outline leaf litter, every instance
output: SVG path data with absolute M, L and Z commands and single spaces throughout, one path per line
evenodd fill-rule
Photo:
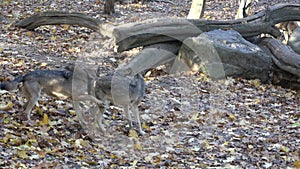
M 73 109 L 71 100 L 57 100 L 43 95 L 31 115 L 37 123 L 31 127 L 26 123 L 23 109 L 26 99 L 19 93 L 1 93 L 0 104 L 0 168 L 118 168 L 122 167 L 151 168 L 294 168 L 300 168 L 299 115 L 299 105 L 300 99 L 299 92 L 267 84 L 262 84 L 257 80 L 234 79 L 230 78 L 216 82 L 210 80 L 205 74 L 195 73 L 183 75 L 168 75 L 157 70 L 151 70 L 152 76 L 145 78 L 147 83 L 146 95 L 140 106 L 143 129 L 148 133 L 144 136 L 138 136 L 134 130 L 130 130 L 120 108 L 111 106 L 105 114 L 105 123 L 108 130 L 107 134 L 100 134 L 100 138 L 90 137 L 89 132 L 83 129 L 79 122 Z M 128 61 L 138 50 L 119 54 L 114 52 L 114 45 L 112 40 L 98 35 L 85 28 L 65 25 L 55 26 L 44 26 L 32 31 L 16 28 L 10 23 L 38 12 L 50 10 L 65 10 L 85 13 L 107 22 L 120 24 L 130 22 L 134 22 L 155 17 L 186 17 L 191 1 L 176 0 L 171 3 L 164 1 L 154 1 L 147 3 L 132 3 L 116 4 L 117 13 L 112 16 L 104 15 L 101 11 L 104 2 L 95 0 L 59 2 L 55 1 L 8 1 L 1 2 L 2 14 L 9 23 L 2 22 L 1 27 L 0 59 L 1 81 L 11 80 L 22 73 L 37 69 L 55 69 L 63 67 L 66 63 L 74 62 L 84 55 L 98 55 L 97 61 L 103 72 L 116 68 L 120 64 Z M 238 5 L 221 1 L 208 1 L 204 19 L 233 19 Z M 263 7 L 256 3 L 256 10 Z M 276 4 L 277 0 L 267 3 Z

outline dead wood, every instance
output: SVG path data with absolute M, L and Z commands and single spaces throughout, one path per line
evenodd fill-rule
M 267 38 L 262 41 L 262 44 L 265 44 L 270 50 L 272 54 L 272 59 L 276 66 L 280 67 L 279 68 L 288 72 L 299 77 L 300 77 L 300 55 L 296 53 L 288 46 L 284 44 L 280 41 L 277 39 L 271 38 Z
M 172 64 L 173 64 L 179 49 L 180 49 L 181 43 L 175 42 L 174 43 L 170 43 L 156 44 L 145 47 L 144 49 L 131 60 L 129 64 L 126 65 L 126 68 L 130 68 L 133 70 L 134 74 L 142 72 L 143 73 L 144 73 L 149 69 L 158 67 L 159 65 Z
M 244 38 L 252 37 L 263 33 L 275 36 L 279 36 L 281 33 L 274 25 L 281 22 L 295 20 L 300 20 L 300 4 L 278 4 L 254 15 L 246 18 L 229 21 L 196 20 L 178 19 L 164 19 L 152 20 L 140 23 L 124 25 L 119 27 L 114 30 L 114 34 L 118 47 L 118 51 L 123 51 L 131 49 L 135 47 L 144 46 L 159 43 L 173 41 L 179 41 L 181 42 L 187 38 L 197 36 L 201 33 L 217 29 L 221 29 L 226 30 L 233 29 L 239 32 Z
M 84 14 L 78 13 L 73 13 L 58 11 L 50 11 L 48 12 L 40 13 L 16 22 L 14 25 L 18 27 L 24 28 L 30 30 L 32 30 L 40 26 L 47 25 L 56 25 L 61 24 L 76 25 L 86 27 L 95 31 L 99 31 L 99 25 L 101 22 L 100 20 L 96 19 Z

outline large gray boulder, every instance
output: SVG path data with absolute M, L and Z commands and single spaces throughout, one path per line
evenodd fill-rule
M 263 82 L 269 80 L 269 75 L 268 75 L 272 62 L 271 57 L 267 54 L 259 47 L 251 43 L 243 38 L 237 31 L 233 30 L 223 31 L 225 30 L 213 30 L 215 31 L 206 32 L 196 37 L 187 38 L 184 42 L 183 46 L 179 52 L 179 60 L 183 60 L 190 68 L 202 71 L 207 71 L 212 78 L 220 78 L 228 76 L 237 77 L 242 77 L 248 79 L 259 79 L 263 81 Z

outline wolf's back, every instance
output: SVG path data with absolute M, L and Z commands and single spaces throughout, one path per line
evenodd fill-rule
M 17 78 L 10 82 L 2 83 L 0 85 L 0 89 L 3 90 L 9 91 L 16 90 L 18 88 L 18 84 L 24 81 L 24 80 L 23 76 L 21 76 Z

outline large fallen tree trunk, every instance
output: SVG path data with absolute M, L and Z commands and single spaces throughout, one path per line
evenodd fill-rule
M 173 65 L 175 59 L 177 55 L 179 48 L 180 50 L 181 43 L 175 42 L 173 43 L 167 43 L 157 44 L 151 45 L 146 47 L 130 61 L 130 63 L 126 65 L 126 67 L 130 67 L 133 71 L 134 74 L 147 71 L 149 69 L 158 67 L 160 65 L 164 65 L 166 64 Z
M 40 13 L 24 19 L 15 23 L 14 25 L 18 27 L 21 27 L 30 30 L 32 30 L 40 26 L 47 25 L 56 25 L 60 24 L 77 25 L 89 28 L 95 31 L 99 31 L 99 25 L 101 22 L 100 20 L 96 19 L 84 14 L 78 13 L 73 13 L 58 11 L 50 11 L 48 12 Z
M 250 79 L 259 79 L 264 82 L 272 82 L 287 87 L 292 87 L 300 90 L 299 80 L 299 75 L 300 69 L 299 64 L 300 56 L 294 52 L 288 47 L 276 39 L 263 40 L 264 47 L 260 47 L 251 43 L 243 38 L 249 39 L 262 34 L 269 34 L 278 37 L 282 33 L 274 26 L 278 23 L 287 21 L 300 20 L 300 4 L 289 5 L 284 5 L 280 4 L 270 8 L 253 16 L 242 19 L 231 21 L 182 20 L 184 19 L 164 20 L 153 20 L 146 23 L 131 24 L 116 28 L 114 32 L 119 51 L 129 50 L 134 47 L 168 43 L 175 42 L 179 42 L 183 44 L 179 51 L 179 55 L 174 58 L 175 63 L 181 63 L 180 66 L 185 65 L 191 69 L 209 72 L 211 77 L 216 79 L 228 76 L 239 77 Z M 165 61 L 165 58 L 172 59 L 161 52 L 155 51 L 155 47 L 150 53 L 148 48 L 138 54 L 129 65 L 138 70 L 144 68 L 138 65 L 141 63 L 152 63 L 154 58 L 158 61 Z M 235 30 L 236 34 L 229 31 L 211 31 L 216 29 L 231 30 Z M 256 43 L 260 43 L 259 39 Z M 165 57 L 159 57 L 160 55 Z
M 270 50 L 272 54 L 272 59 L 275 64 L 281 69 L 291 73 L 292 74 L 298 76 L 300 79 L 300 55 L 296 53 L 288 46 L 283 44 L 283 43 L 276 39 L 270 38 L 266 38 L 268 39 L 264 39 L 261 43 L 267 46 Z
M 288 46 L 277 39 L 271 38 L 264 38 L 259 44 L 260 47 L 271 57 L 273 62 L 272 63 L 269 74 L 271 75 L 270 77 L 270 81 L 272 84 L 276 84 L 280 85 L 284 87 L 300 90 L 300 55 L 294 51 Z
M 131 49 L 140 46 L 145 46 L 153 44 L 158 43 L 173 41 L 182 41 L 189 37 L 197 36 L 201 33 L 217 29 L 221 29 L 226 30 L 233 29 L 239 32 L 242 36 L 246 38 L 255 36 L 263 33 L 270 34 L 274 36 L 280 36 L 280 31 L 275 28 L 275 24 L 286 21 L 300 20 L 300 4 L 289 4 L 281 5 L 283 4 L 271 7 L 264 11 L 260 12 L 253 16 L 248 17 L 241 19 L 230 21 L 222 21 L 200 20 L 174 19 L 164 19 L 154 20 L 148 21 L 144 23 L 130 24 L 119 27 L 114 30 L 114 34 L 118 47 L 118 51 L 123 51 Z

